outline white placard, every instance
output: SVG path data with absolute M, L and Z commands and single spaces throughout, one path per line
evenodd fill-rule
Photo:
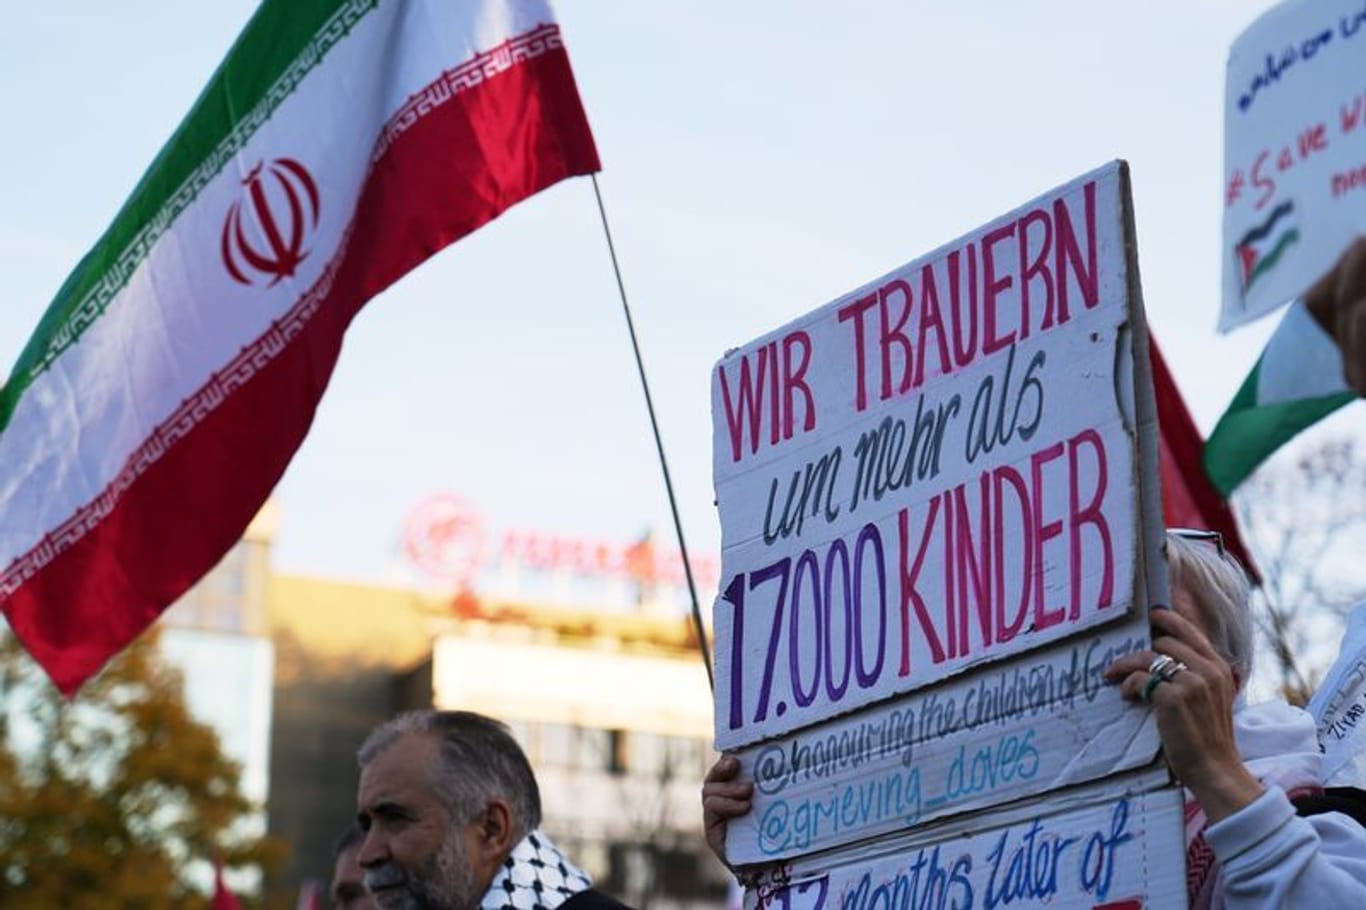
M 1146 617 L 1141 615 L 1124 624 L 1064 642 L 1019 659 L 983 668 L 952 681 L 740 751 L 743 776 L 755 782 L 754 811 L 729 823 L 726 854 L 731 863 L 750 864 L 790 858 L 918 825 L 938 818 L 1051 791 L 1150 763 L 1159 745 L 1150 715 L 1125 704 L 1116 688 L 1105 684 L 1100 671 L 1118 656 L 1150 646 Z
M 769 880 L 746 894 L 746 910 L 881 910 L 885 908 L 950 908 L 968 910 L 1043 906 L 1092 910 L 1136 910 L 1185 907 L 1183 805 L 1179 789 L 1145 789 L 1154 783 L 1134 778 L 1075 791 L 1048 807 L 968 818 L 918 834 L 883 840 L 874 845 L 800 860 L 771 870 Z
M 1149 386 L 1134 381 L 1135 370 L 1146 371 L 1146 342 L 1131 280 L 1127 171 L 1117 162 L 1075 180 L 975 232 L 723 357 L 713 373 L 714 471 L 723 536 L 721 595 L 716 602 L 716 744 L 723 750 L 761 741 L 933 684 L 978 665 L 1018 655 L 1129 615 L 1140 586 L 1140 490 L 1156 491 L 1151 483 L 1139 484 L 1138 421 L 1152 419 Z
M 1328 671 L 1308 707 L 1316 722 L 1318 736 L 1323 755 L 1322 777 L 1325 785 L 1366 788 L 1366 603 L 1360 603 L 1352 610 L 1337 660 Z
M 1332 265 L 1350 241 L 1366 229 L 1366 8 L 1360 0 L 1291 0 L 1272 8 L 1240 35 L 1231 48 L 1226 76 L 1222 308 L 1218 327 L 1224 332 L 1263 315 L 1299 296 Z

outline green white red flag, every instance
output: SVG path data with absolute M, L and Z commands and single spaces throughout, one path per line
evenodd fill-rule
M 1227 498 L 1266 458 L 1299 433 L 1356 398 L 1344 379 L 1342 352 L 1332 338 L 1318 325 L 1301 300 L 1290 305 L 1259 359 L 1211 433 L 1205 447 L 1203 459 L 1207 475 L 1222 496 Z
M 0 393 L 0 606 L 12 629 L 62 690 L 71 693 L 185 591 L 232 546 L 269 493 L 307 432 L 350 322 L 364 303 L 441 248 L 558 180 L 600 168 L 558 27 L 545 0 L 266 0 L 112 223 L 59 290 Z

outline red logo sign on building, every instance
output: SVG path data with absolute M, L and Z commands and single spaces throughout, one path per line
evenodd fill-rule
M 280 157 L 269 163 L 258 163 L 242 182 L 246 189 L 245 196 L 232 204 L 224 221 L 221 238 L 221 253 L 224 264 L 233 279 L 247 286 L 269 277 L 268 287 L 293 274 L 309 252 L 303 244 L 317 227 L 320 213 L 319 193 L 313 177 L 303 165 L 291 158 Z
M 469 587 L 485 557 L 485 533 L 479 513 L 459 497 L 441 492 L 422 501 L 409 517 L 404 535 L 403 547 L 408 558 L 425 573 L 434 578 L 454 581 L 462 587 Z
M 408 516 L 403 537 L 403 551 L 409 561 L 430 578 L 455 582 L 463 587 L 473 586 L 483 570 L 512 566 L 534 572 L 565 573 L 587 578 L 623 578 L 641 585 L 681 586 L 685 581 L 681 555 L 675 550 L 657 548 L 650 534 L 626 544 L 577 536 L 516 529 L 494 530 L 468 501 L 447 492 L 427 496 Z M 692 561 L 697 580 L 703 588 L 716 586 L 719 570 L 716 560 L 703 557 Z

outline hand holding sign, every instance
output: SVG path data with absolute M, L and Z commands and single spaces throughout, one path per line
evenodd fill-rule
M 1156 634 L 1152 651 L 1135 652 L 1113 663 L 1105 672 L 1107 680 L 1122 681 L 1122 692 L 1130 701 L 1149 701 L 1154 708 L 1166 758 L 1177 778 L 1194 793 L 1213 823 L 1253 802 L 1263 789 L 1242 763 L 1234 736 L 1232 714 L 1238 681 L 1228 662 L 1216 652 L 1202 628 L 1199 608 L 1190 592 L 1178 587 L 1172 591 L 1175 610 L 1154 609 L 1151 620 Z M 1177 660 L 1179 671 L 1160 677 L 1149 671 L 1160 654 Z
M 1319 279 L 1305 296 L 1306 307 L 1318 323 L 1335 341 L 1342 353 L 1343 371 L 1347 383 L 1356 394 L 1366 397 L 1366 238 L 1358 238 L 1347 249 L 1330 270 Z
M 752 805 L 753 783 L 736 779 L 740 771 L 740 763 L 733 755 L 723 755 L 706 774 L 702 789 L 705 834 L 708 846 L 723 863 L 729 864 L 725 852 L 726 833 L 729 820 L 750 812 Z

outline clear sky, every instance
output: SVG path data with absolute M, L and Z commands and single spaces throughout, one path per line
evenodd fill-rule
M 710 479 L 709 369 L 722 352 L 801 314 L 1112 158 L 1132 164 L 1143 285 L 1149 319 L 1201 428 L 1208 431 L 1255 360 L 1274 319 L 1222 337 L 1213 331 L 1218 310 L 1223 73 L 1228 44 L 1268 0 L 1094 0 L 739 3 L 563 1 L 556 7 L 603 162 L 602 183 L 693 551 L 715 556 L 720 542 Z M 625 541 L 654 526 L 666 540 L 672 531 L 646 415 L 588 179 L 558 184 L 443 252 L 370 304 L 355 322 L 314 427 L 277 492 L 283 512 L 275 563 L 284 570 L 376 580 L 395 577 L 403 519 L 422 498 L 437 491 L 457 492 L 482 510 L 490 524 Z M 103 229 L 192 102 L 255 5 L 251 0 L 76 2 L 7 5 L 0 34 L 0 106 L 7 122 L 0 148 L 0 268 L 8 289 L 0 327 L 0 360 L 6 373 L 58 286 Z M 1366 409 L 1353 404 L 1333 423 L 1360 433 Z

